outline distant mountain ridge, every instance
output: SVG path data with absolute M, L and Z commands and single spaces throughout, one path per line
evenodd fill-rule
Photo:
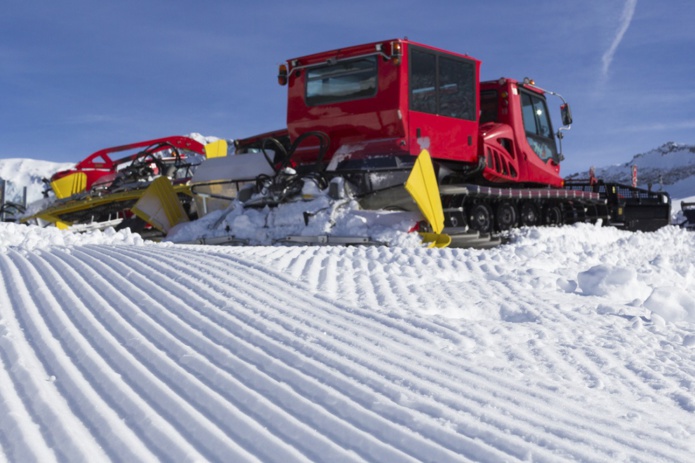
M 596 177 L 605 181 L 632 184 L 633 166 L 637 167 L 637 182 L 639 187 L 648 188 L 650 184 L 653 189 L 661 189 L 669 191 L 672 195 L 676 193 L 672 187 L 676 187 L 676 191 L 682 189 L 680 184 L 685 181 L 695 186 L 695 146 L 671 142 L 667 142 L 659 147 L 644 153 L 636 154 L 630 161 L 617 165 L 595 168 Z M 569 179 L 585 177 L 588 173 L 579 173 L 568 176 Z M 695 188 L 690 193 L 689 196 L 695 196 Z

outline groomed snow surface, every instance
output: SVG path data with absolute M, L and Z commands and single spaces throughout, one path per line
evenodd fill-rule
M 3 223 L 0 228 L 0 461 L 218 461 L 222 462 L 375 461 L 691 462 L 695 453 L 695 235 L 671 226 L 654 233 L 631 233 L 591 225 L 521 230 L 510 244 L 489 250 L 364 247 L 212 247 L 149 243 L 126 231 L 80 234 Z

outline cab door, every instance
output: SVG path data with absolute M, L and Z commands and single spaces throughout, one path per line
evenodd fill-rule
M 478 97 L 479 89 L 479 62 L 473 59 L 423 47 L 411 46 L 409 50 L 409 109 L 408 136 L 412 154 L 417 154 L 423 149 L 427 149 L 433 158 L 463 162 L 477 162 L 478 121 L 479 105 Z
M 519 92 L 524 135 L 526 143 L 520 143 L 520 147 L 524 152 L 524 159 L 526 159 L 526 180 L 531 182 L 556 185 L 559 181 L 560 159 L 555 140 L 550 116 L 548 110 L 546 101 L 543 95 L 521 88 Z

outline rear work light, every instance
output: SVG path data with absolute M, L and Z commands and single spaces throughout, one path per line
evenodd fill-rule
M 402 55 L 402 44 L 399 42 L 392 42 L 391 45 L 391 61 L 395 64 L 400 64 Z
M 524 85 L 528 85 L 535 86 L 536 85 L 535 80 L 528 77 L 526 77 L 523 79 L 523 83 Z
M 386 43 L 379 43 L 375 46 L 377 54 L 381 55 L 385 60 L 390 60 L 392 63 L 397 65 L 400 64 L 402 56 L 402 43 L 395 41 L 394 42 Z M 390 47 L 390 54 L 387 53 L 387 51 Z

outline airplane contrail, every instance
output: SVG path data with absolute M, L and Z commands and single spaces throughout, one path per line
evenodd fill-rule
M 629 27 L 632 20 L 637 3 L 637 0 L 626 0 L 620 20 L 620 23 L 613 41 L 607 51 L 602 55 L 602 74 L 604 78 L 606 78 L 611 64 L 617 49 L 622 40 L 624 35 Z

